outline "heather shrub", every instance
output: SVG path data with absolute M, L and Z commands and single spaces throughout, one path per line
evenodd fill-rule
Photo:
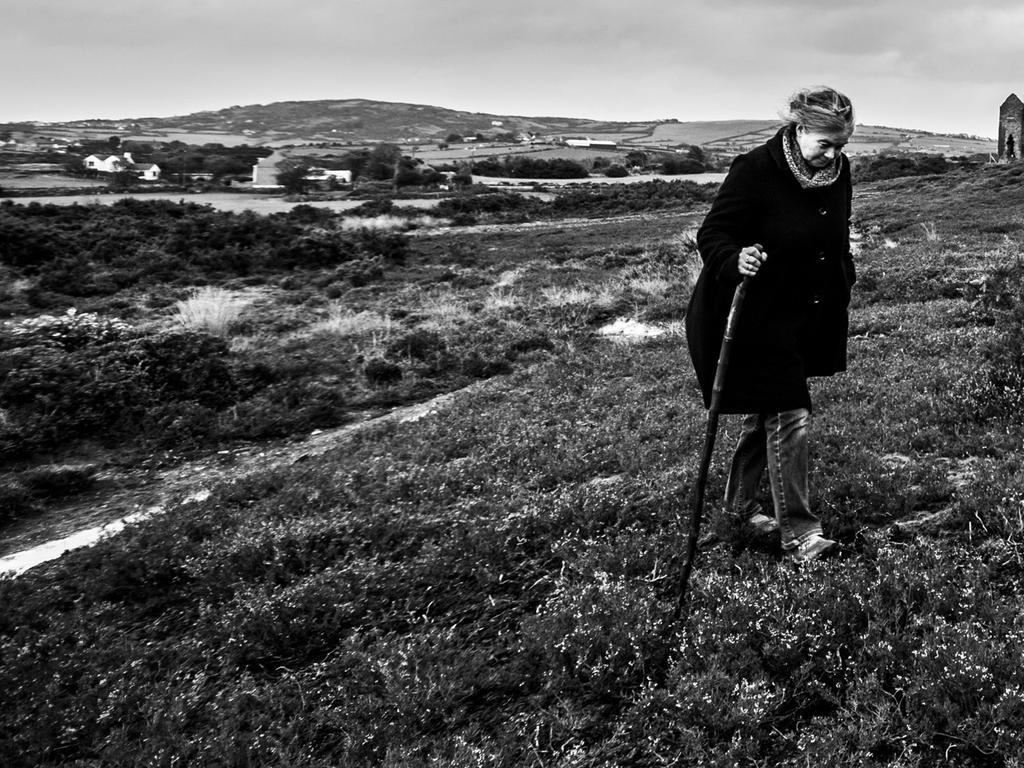
M 69 352 L 73 352 L 84 347 L 123 340 L 133 335 L 133 327 L 119 320 L 101 317 L 93 313 L 79 313 L 74 307 L 59 315 L 41 315 L 7 325 L 3 338 L 3 347 L 9 349 L 39 345 L 55 348 Z
M 396 336 L 388 345 L 389 354 L 408 358 L 424 362 L 435 361 L 447 351 L 447 344 L 441 335 L 434 330 L 420 329 L 415 329 Z
M 17 478 L 11 475 L 0 476 L 0 526 L 16 519 L 36 513 L 41 508 L 37 498 L 28 487 Z
M 977 302 L 982 312 L 994 317 L 995 335 L 984 347 L 985 364 L 976 368 L 955 383 L 950 392 L 950 400 L 964 415 L 982 422 L 995 418 L 1006 419 L 1016 424 L 1024 417 L 1024 287 L 1024 265 L 1019 261 L 1009 267 L 997 268 L 990 273 Z
M 364 374 L 369 384 L 373 386 L 390 385 L 402 379 L 402 372 L 401 367 L 394 363 L 380 358 L 374 358 L 367 361 L 364 365 Z
M 367 230 L 341 231 L 337 214 L 308 206 L 292 213 L 263 216 L 250 212 L 233 214 L 198 205 L 126 199 L 109 206 L 3 205 L 0 215 L 0 235 L 5 245 L 0 251 L 0 260 L 31 281 L 25 296 L 39 306 L 53 305 L 61 297 L 96 297 L 109 295 L 123 289 L 160 281 L 178 281 L 192 285 L 205 279 L 254 275 L 282 269 L 315 269 L 343 265 L 353 261 L 380 260 L 385 266 L 403 263 L 408 251 L 404 235 Z
M 904 177 L 947 173 L 953 166 L 941 155 L 931 155 L 915 153 L 901 154 L 886 152 L 877 156 L 857 158 L 853 168 L 855 181 L 876 181 Z
M 15 325 L 8 337 L 8 348 L 0 351 L 0 405 L 7 413 L 2 442 L 4 457 L 9 458 L 19 451 L 35 452 L 57 448 L 77 439 L 94 439 L 107 445 L 135 437 L 148 426 L 161 427 L 177 419 L 176 405 L 191 402 L 206 408 L 220 408 L 233 400 L 234 383 L 226 359 L 228 351 L 224 342 L 207 334 L 184 331 L 144 335 L 121 323 L 71 311 L 60 318 L 42 317 Z
M 93 485 L 99 468 L 93 464 L 49 464 L 34 467 L 20 474 L 19 481 L 34 493 L 45 496 L 56 497 L 71 495 L 87 489 Z
M 1024 500 L 1019 431 L 1006 411 L 973 421 L 955 406 L 957 382 L 994 364 L 1017 367 L 1014 321 L 1019 281 L 981 264 L 931 195 L 912 201 L 929 211 L 907 215 L 908 194 L 865 196 L 863 208 L 910 239 L 892 249 L 865 235 L 859 290 L 871 295 L 854 306 L 848 373 L 812 382 L 816 418 L 812 438 L 812 503 L 840 548 L 834 559 L 797 568 L 780 558 L 778 537 L 758 537 L 717 514 L 738 419 L 722 418 L 709 484 L 706 529 L 720 535 L 698 555 L 685 621 L 670 621 L 705 414 L 678 335 L 620 347 L 589 337 L 585 322 L 607 310 L 670 316 L 695 254 L 681 235 L 649 247 L 635 239 L 635 223 L 539 229 L 508 243 L 509 232 L 459 233 L 453 244 L 419 237 L 399 294 L 346 290 L 331 324 L 308 333 L 318 283 L 296 271 L 282 328 L 303 330 L 273 345 L 254 332 L 232 374 L 234 406 L 198 396 L 218 389 L 216 376 L 186 377 L 150 415 L 181 441 L 212 422 L 221 436 L 281 436 L 344 417 L 352 409 L 438 392 L 522 354 L 529 363 L 485 388 L 473 388 L 414 422 L 392 420 L 346 434 L 333 451 L 212 486 L 209 500 L 175 505 L 166 514 L 15 580 L 0 578 L 0 752 L 31 764 L 658 766 L 1013 766 L 1024 761 L 1019 735 L 1024 723 L 1022 599 Z M 483 263 L 490 279 L 422 304 L 420 286 L 453 281 Z M 918 220 L 938 222 L 942 247 L 922 241 Z M 973 234 L 994 223 L 987 214 L 962 218 Z M 89 348 L 138 344 L 131 334 Z

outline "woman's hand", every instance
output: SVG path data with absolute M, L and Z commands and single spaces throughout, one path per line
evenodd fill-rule
M 746 277 L 751 277 L 756 275 L 762 264 L 767 258 L 767 254 L 761 250 L 760 246 L 756 244 L 744 248 L 740 251 L 738 263 L 738 270 L 741 276 Z

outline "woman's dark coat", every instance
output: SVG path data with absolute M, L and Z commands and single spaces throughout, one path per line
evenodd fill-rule
M 850 290 L 856 276 L 848 242 L 852 192 L 849 161 L 842 155 L 839 179 L 825 188 L 803 189 L 794 177 L 783 154 L 784 129 L 764 145 L 736 158 L 696 238 L 704 265 L 689 304 L 686 319 L 688 345 L 706 405 L 710 407 L 711 391 L 726 319 L 734 291 L 739 282 L 738 259 L 740 248 L 760 243 L 768 257 L 750 283 L 736 330 L 722 398 L 721 413 L 760 413 L 811 407 L 806 378 L 828 375 L 845 370 Z

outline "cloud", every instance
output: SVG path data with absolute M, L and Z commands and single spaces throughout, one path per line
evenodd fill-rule
M 34 0 L 8 8 L 0 34 L 0 69 L 18 73 L 31 61 L 32 77 L 12 84 L 0 120 L 62 113 L 68 117 L 170 114 L 248 103 L 295 99 L 358 97 L 431 103 L 476 111 L 631 118 L 723 119 L 729 117 L 772 117 L 787 94 L 800 85 L 824 82 L 849 92 L 861 115 L 892 123 L 899 120 L 991 123 L 984 102 L 996 93 L 996 107 L 1010 90 L 1024 90 L 1024 76 L 1016 83 L 1024 11 L 1015 0 L 991 0 L 983 4 L 948 0 L 850 0 L 838 5 L 813 0 L 696 0 L 674 4 L 656 0 L 591 0 L 569 3 L 534 0 L 500 3 L 471 0 L 231 0 L 107 0 L 89 4 Z

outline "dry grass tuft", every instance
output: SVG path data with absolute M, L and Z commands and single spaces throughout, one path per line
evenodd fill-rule
M 336 303 L 329 308 L 328 317 L 315 323 L 310 327 L 310 331 L 334 334 L 347 337 L 374 334 L 390 335 L 394 328 L 394 322 L 389 316 L 370 310 L 355 312 Z
M 936 226 L 934 222 L 922 222 L 920 225 L 923 231 L 926 242 L 937 242 L 940 238 Z
M 593 306 L 603 308 L 609 308 L 615 305 L 619 297 L 619 293 L 613 288 L 609 286 L 597 286 L 593 288 L 578 286 L 576 287 L 548 287 L 540 289 L 541 295 L 548 304 L 555 307 L 578 306 Z
M 416 325 L 427 330 L 441 331 L 449 329 L 471 319 L 472 314 L 465 304 L 457 298 L 448 296 L 431 296 L 424 299 L 420 309 L 420 313 L 427 316 Z
M 623 276 L 623 286 L 626 290 L 652 297 L 663 297 L 676 285 L 677 279 L 670 271 L 659 267 L 647 265 L 631 270 L 629 274 Z
M 188 329 L 204 331 L 214 335 L 227 336 L 231 326 L 251 301 L 229 290 L 210 286 L 194 289 L 189 298 L 176 302 L 176 321 Z
M 521 267 L 503 271 L 494 284 L 494 288 L 505 288 L 510 287 L 516 283 L 527 271 Z
M 491 289 L 484 300 L 484 312 L 503 312 L 518 306 L 525 304 L 525 299 L 512 291 L 498 290 Z

